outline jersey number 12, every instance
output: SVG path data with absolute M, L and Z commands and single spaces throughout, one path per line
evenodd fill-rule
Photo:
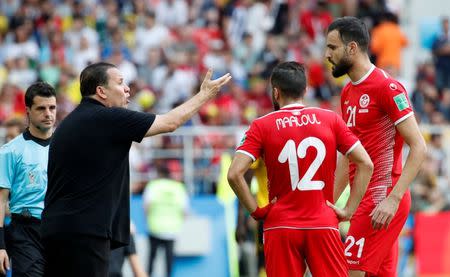
M 319 138 L 313 137 L 304 138 L 296 148 L 294 140 L 288 140 L 281 151 L 278 157 L 278 162 L 283 163 L 288 162 L 289 168 L 292 191 L 296 189 L 303 191 L 314 190 L 322 190 L 325 184 L 323 181 L 313 181 L 312 179 L 324 160 L 326 155 L 326 149 L 324 143 Z M 316 157 L 307 170 L 302 178 L 299 177 L 298 158 L 302 159 L 305 158 L 308 147 L 314 147 L 317 151 Z

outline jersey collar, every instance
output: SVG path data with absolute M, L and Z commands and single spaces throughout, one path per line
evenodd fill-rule
M 375 69 L 375 65 L 372 64 L 371 68 L 369 70 L 363 77 L 358 80 L 354 82 L 352 80 L 352 84 L 355 85 L 361 84 L 361 83 L 367 79 L 374 70 Z
M 47 139 L 41 139 L 34 136 L 33 136 L 29 130 L 28 128 L 23 134 L 24 139 L 27 140 L 31 140 L 40 145 L 45 147 L 49 145 L 51 140 L 51 137 Z
M 285 110 L 300 109 L 304 108 L 304 105 L 300 103 L 294 103 L 286 105 L 279 109 L 281 110 Z

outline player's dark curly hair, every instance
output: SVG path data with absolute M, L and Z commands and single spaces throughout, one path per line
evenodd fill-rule
M 353 41 L 356 42 L 361 50 L 367 53 L 370 41 L 370 36 L 367 28 L 363 21 L 355 17 L 346 16 L 346 17 L 338 18 L 328 26 L 328 33 L 334 30 L 337 30 L 343 43 L 347 44 Z
M 306 79 L 304 66 L 302 64 L 292 61 L 288 62 L 284 62 L 279 64 L 273 69 L 271 77 L 271 84 L 273 88 L 278 88 L 283 96 L 293 99 L 297 99 L 303 96 L 305 92 L 306 88 Z

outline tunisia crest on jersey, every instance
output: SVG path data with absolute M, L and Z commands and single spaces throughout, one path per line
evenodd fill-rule
M 368 107 L 368 106 L 370 102 L 370 98 L 368 94 L 364 94 L 360 97 L 359 102 L 361 108 L 365 108 Z

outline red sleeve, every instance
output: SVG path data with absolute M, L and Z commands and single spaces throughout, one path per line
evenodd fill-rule
M 262 147 L 262 138 L 261 131 L 258 125 L 254 121 L 250 126 L 250 127 L 246 132 L 239 145 L 236 152 L 239 152 L 248 155 L 254 161 L 258 159 L 261 155 Z
M 337 150 L 341 153 L 345 155 L 346 155 L 352 151 L 359 143 L 359 141 L 357 137 L 353 133 L 346 125 L 342 118 L 340 117 L 336 114 L 334 114 L 335 118 L 335 124 L 334 131 L 336 138 Z
M 397 81 L 390 78 L 387 82 L 384 82 L 379 93 L 377 93 L 379 96 L 380 107 L 384 110 L 391 120 L 396 125 L 398 124 L 413 114 L 412 107 L 405 88 Z
M 347 93 L 346 94 L 347 84 L 342 90 L 341 96 L 340 99 L 340 106 L 342 119 L 346 111 L 344 111 L 344 104 L 343 104 L 345 100 Z

